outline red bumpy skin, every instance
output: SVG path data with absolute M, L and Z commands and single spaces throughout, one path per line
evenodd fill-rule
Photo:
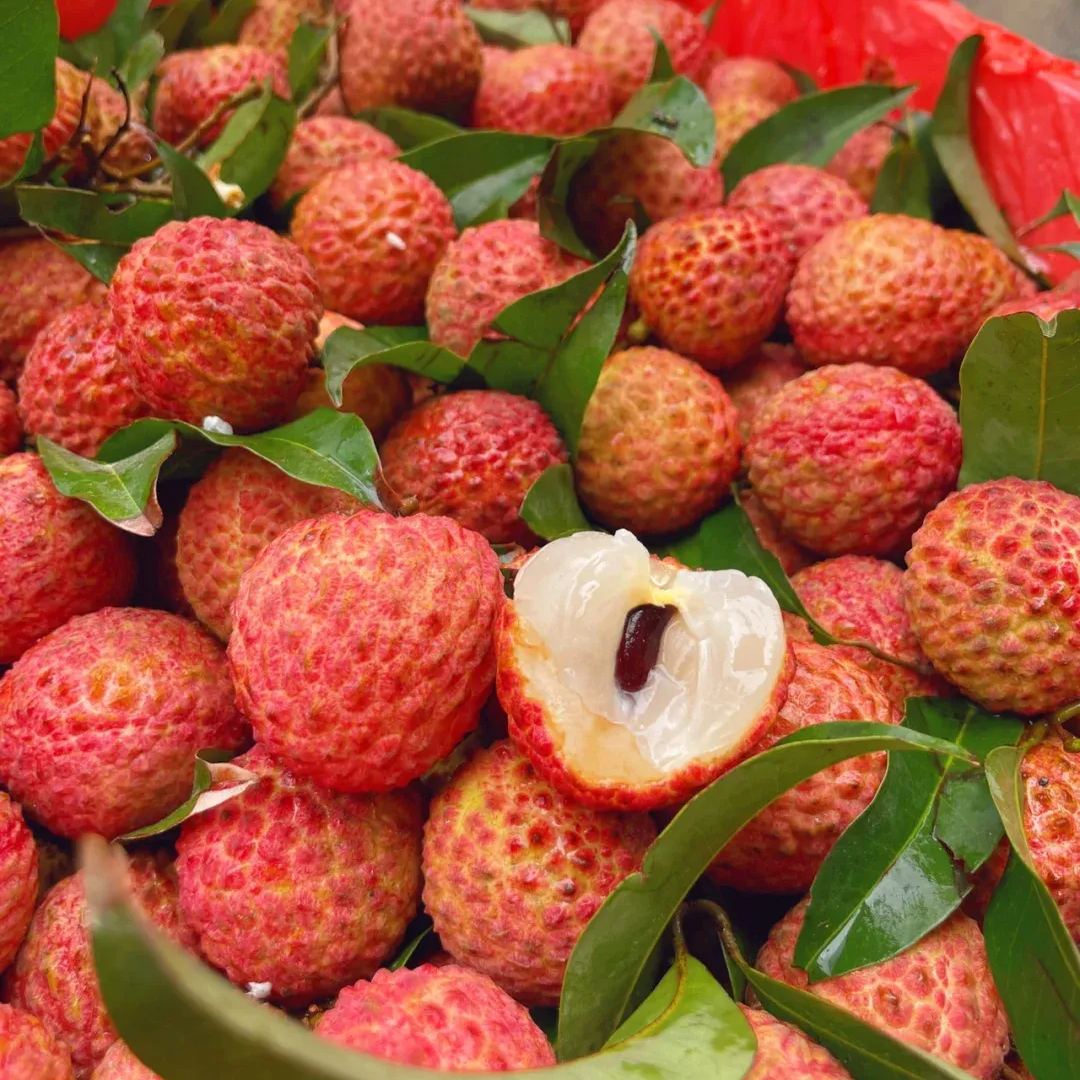
M 415 969 L 379 970 L 370 982 L 362 981 L 342 991 L 336 1003 L 320 1018 L 315 1030 L 321 1036 L 349 1048 L 402 1064 L 454 1072 L 504 1072 L 555 1065 L 555 1056 L 545 1036 L 526 1011 L 485 975 L 453 964 L 438 966 L 425 964 Z
M 1034 298 L 1036 294 L 1036 286 L 1030 278 L 1012 262 L 1004 252 L 984 236 L 960 230 L 949 230 L 948 235 L 961 249 L 972 267 L 971 278 L 969 284 L 973 294 L 972 307 L 975 315 L 967 333 L 973 338 L 986 318 L 1006 303 Z
M 135 389 L 123 360 L 117 351 L 108 310 L 96 304 L 83 304 L 54 318 L 36 337 L 19 380 L 19 409 L 27 434 L 46 437 L 74 453 L 91 458 L 110 435 L 147 414 L 149 408 Z
M 371 795 L 349 795 L 328 791 L 289 773 L 258 746 L 233 763 L 258 775 L 257 783 L 229 801 L 184 823 L 177 844 L 180 905 L 185 921 L 197 937 L 200 952 L 238 985 L 270 983 L 270 999 L 296 1006 L 335 994 L 341 987 L 370 975 L 393 955 L 418 907 L 420 887 L 421 807 L 415 791 Z
M 1080 308 L 1080 288 L 1074 290 L 1054 291 L 1040 293 L 1030 296 L 1021 296 L 1001 304 L 989 314 L 995 316 L 1001 316 L 1027 312 L 1034 314 L 1043 320 L 1048 321 L 1063 311 Z
M 715 371 L 732 367 L 752 354 L 776 325 L 794 264 L 788 247 L 770 223 L 756 211 L 720 209 L 687 213 L 654 224 L 643 236 L 630 275 L 630 293 L 644 320 L 665 345 Z
M 798 1029 L 773 1017 L 763 1010 L 739 1005 L 757 1040 L 757 1050 L 750 1069 L 743 1080 L 851 1080 L 850 1075 L 827 1050 L 813 1042 Z
M 268 52 L 282 55 L 287 60 L 288 50 L 294 34 L 302 21 L 317 25 L 324 21 L 326 14 L 324 0 L 256 0 L 241 26 L 237 41 L 239 45 L 253 46 Z
M 692 525 L 725 498 L 739 468 L 741 446 L 735 409 L 719 381 L 696 364 L 668 350 L 646 347 L 618 351 L 606 361 L 582 422 L 575 472 L 578 493 L 595 518 L 609 527 L 628 529 L 638 535 L 660 535 Z
M 743 56 L 739 57 L 721 57 L 713 62 L 702 80 L 702 86 L 710 103 L 728 95 L 747 94 L 763 97 L 781 107 L 800 96 L 798 87 L 791 75 L 779 63 L 763 58 Z
M 90 1080 L 161 1080 L 160 1076 L 141 1063 L 127 1046 L 118 1038 L 112 1045 L 91 1076 Z
M 945 1060 L 981 1080 L 994 1080 L 999 1074 L 1010 1044 L 1008 1021 L 994 985 L 978 924 L 963 914 L 955 914 L 919 942 L 892 959 L 850 973 L 809 984 L 806 974 L 793 966 L 793 955 L 808 901 L 804 900 L 775 925 L 757 958 L 757 967 L 769 976 L 816 995 L 898 1039 Z
M 587 922 L 618 883 L 638 868 L 656 830 L 646 814 L 622 815 L 584 808 L 549 785 L 512 742 L 504 741 L 476 754 L 434 799 L 424 835 L 424 903 L 442 943 L 457 962 L 485 973 L 515 998 L 528 1005 L 552 1005 L 558 1003 L 566 962 Z
M 296 522 L 333 512 L 350 513 L 360 508 L 358 500 L 336 489 L 310 485 L 291 478 L 274 465 L 238 447 L 225 452 L 192 488 L 180 517 L 175 564 L 183 592 L 197 618 L 220 639 L 227 640 L 232 630 L 231 608 L 243 574 L 267 544 Z
M 33 836 L 23 820 L 20 808 L 4 792 L 0 792 L 0 972 L 4 971 L 14 958 L 24 937 L 36 904 L 38 889 L 38 856 Z
M 23 445 L 23 434 L 19 416 L 17 400 L 14 393 L 4 384 L 0 382 L 0 458 L 16 452 Z
M 553 242 L 542 237 L 535 221 L 503 219 L 468 228 L 447 246 L 431 277 L 426 296 L 426 319 L 432 341 L 466 357 L 481 340 L 496 340 L 505 337 L 491 326 L 492 321 L 506 307 L 530 293 L 555 286 L 589 267 L 587 262 L 566 252 Z
M 344 100 L 351 114 L 370 107 L 397 105 L 423 112 L 438 112 L 458 118 L 466 116 L 481 75 L 481 39 L 459 0 L 342 0 L 337 0 L 338 9 L 347 17 L 339 32 L 341 87 Z
M 908 553 L 904 587 L 905 603 L 916 637 L 935 668 L 968 696 L 991 710 L 1009 710 L 1032 716 L 1056 710 L 1076 700 L 1080 683 L 1080 499 L 1043 482 L 1008 477 L 971 485 L 949 496 L 927 516 Z
M 516 543 L 528 548 L 538 541 L 518 514 L 530 487 L 548 467 L 567 461 L 567 454 L 557 430 L 539 404 L 517 395 L 491 390 L 474 390 L 436 396 L 415 407 L 392 431 L 380 450 L 384 480 L 397 499 L 415 498 L 421 513 L 450 517 L 494 543 Z
M 128 601 L 134 588 L 136 565 L 128 537 L 98 516 L 87 504 L 58 494 L 40 458 L 30 453 L 18 453 L 0 460 L 0 578 L 5 584 L 4 604 L 0 605 L 0 664 L 14 663 L 33 643 L 74 616 Z
M 297 203 L 291 224 L 292 237 L 314 266 L 327 307 L 362 322 L 406 324 L 422 321 L 424 297 L 430 278 L 448 243 L 456 236 L 452 207 L 439 189 L 426 175 L 397 162 L 366 158 L 333 171 L 314 185 Z
M 719 166 L 739 139 L 750 130 L 778 111 L 779 107 L 773 100 L 756 94 L 745 92 L 732 92 L 717 96 L 712 102 L 715 124 L 716 141 L 715 162 Z
M 792 346 L 766 342 L 757 352 L 738 367 L 724 373 L 723 384 L 737 410 L 740 434 L 745 442 L 749 437 L 753 424 L 761 410 L 782 386 L 805 373 L 808 369 Z
M 806 547 L 823 555 L 858 554 L 888 555 L 903 552 L 920 521 L 955 485 L 961 458 L 961 429 L 952 408 L 925 383 L 894 369 L 852 364 L 810 371 L 781 388 L 758 415 L 745 451 L 745 462 L 754 489 L 785 531 Z
M 817 774 L 781 795 L 741 829 L 709 867 L 709 876 L 717 883 L 749 892 L 796 893 L 806 892 L 836 840 L 872 800 L 885 773 L 887 755 L 880 753 L 843 761 Z M 794 640 L 795 674 L 777 721 L 754 747 L 755 754 L 769 749 L 784 737 L 811 725 L 836 721 L 861 721 L 895 725 L 902 717 L 884 693 L 876 679 L 834 649 Z
M 0 1003 L 0 1075 L 7 1080 L 74 1080 L 71 1057 L 66 1048 L 52 1036 L 40 1020 L 27 1012 Z
M 420 515 L 400 519 L 370 511 L 348 517 L 330 515 L 295 525 L 269 544 L 243 578 L 233 610 L 234 628 L 228 648 L 242 710 L 251 718 L 259 742 L 296 772 L 337 791 L 386 791 L 415 780 L 447 753 L 476 724 L 478 711 L 491 689 L 494 666 L 492 631 L 503 597 L 498 560 L 482 537 L 445 518 Z
M 109 608 L 73 619 L 25 652 L 5 678 L 6 692 L 0 704 L 0 778 L 35 818 L 59 835 L 73 838 L 90 831 L 110 838 L 157 821 L 179 805 L 190 792 L 196 752 L 205 748 L 238 749 L 247 737 L 247 725 L 236 711 L 226 660 L 218 644 L 197 625 L 167 612 L 128 608 Z
M 893 130 L 888 124 L 877 123 L 853 135 L 839 152 L 826 167 L 826 171 L 843 179 L 869 203 L 873 197 L 884 161 L 892 147 L 894 136 Z
M 323 308 L 312 268 L 295 245 L 254 222 L 201 217 L 184 222 L 170 222 L 149 237 L 139 240 L 119 262 L 108 293 L 117 348 L 125 359 L 137 390 L 157 414 L 199 425 L 207 415 L 220 417 L 239 430 L 259 430 L 281 422 L 288 416 L 305 381 Z

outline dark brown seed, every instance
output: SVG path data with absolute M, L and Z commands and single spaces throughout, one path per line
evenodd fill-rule
M 615 677 L 618 687 L 625 692 L 636 692 L 644 687 L 657 660 L 664 632 L 670 620 L 677 610 L 674 605 L 643 604 L 632 609 L 627 613 L 615 663 Z

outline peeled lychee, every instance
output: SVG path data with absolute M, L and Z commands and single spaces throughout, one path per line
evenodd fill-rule
M 723 162 L 732 148 L 747 132 L 778 111 L 779 106 L 769 98 L 746 92 L 730 92 L 715 96 L 712 102 L 715 123 L 716 143 L 715 159 L 718 165 Z
M 74 1080 L 71 1057 L 65 1046 L 58 1042 L 34 1015 L 4 1004 L 0 1004 L 0 1075 L 7 1080 Z
M 744 455 L 752 486 L 783 529 L 804 546 L 823 555 L 856 554 L 888 555 L 903 552 L 920 521 L 955 485 L 961 458 L 960 426 L 950 406 L 924 382 L 891 368 L 852 364 L 813 370 L 782 386 L 757 416 Z
M 1008 477 L 970 485 L 951 495 L 928 514 L 907 555 L 903 594 L 914 634 L 935 668 L 969 697 L 993 711 L 1008 710 L 1031 716 L 1053 711 L 1077 700 L 1080 676 L 1080 499 L 1045 482 Z
M 1009 1046 L 1009 1023 L 994 984 L 978 924 L 959 912 L 896 957 L 852 972 L 809 984 L 806 974 L 794 966 L 793 955 L 808 901 L 804 900 L 775 925 L 757 958 L 757 967 L 769 976 L 816 995 L 902 1041 L 942 1059 L 982 1080 L 994 1080 L 999 1074 Z
M 646 814 L 622 815 L 583 807 L 551 786 L 514 744 L 506 740 L 476 754 L 434 798 L 423 838 L 424 902 L 443 945 L 457 962 L 484 973 L 519 1001 L 529 1005 L 557 1004 L 567 961 L 586 924 L 610 892 L 639 865 L 656 831 Z
M 326 4 L 322 0 L 255 0 L 241 26 L 237 40 L 238 44 L 257 47 L 267 52 L 280 54 L 286 57 L 293 37 L 301 22 L 317 25 L 324 21 Z
M 14 393 L 4 384 L 0 381 L 0 457 L 14 453 L 23 445 L 23 434 L 19 418 L 17 400 Z
M 36 904 L 38 888 L 38 856 L 33 836 L 23 820 L 20 809 L 4 792 L 0 792 L 0 974 L 4 971 L 14 958 L 24 937 Z
M 796 99 L 799 95 L 798 87 L 791 75 L 779 64 L 774 61 L 759 57 L 742 56 L 720 58 L 712 64 L 701 84 L 710 102 L 731 94 L 749 94 L 765 98 L 780 106 Z
M 884 161 L 893 145 L 894 135 L 892 128 L 887 123 L 876 123 L 854 134 L 826 167 L 827 171 L 843 179 L 868 202 L 872 200 Z
M 159 1076 L 142 1063 L 131 1051 L 122 1040 L 117 1038 L 92 1074 L 90 1080 L 162 1080 Z
M 738 571 L 690 571 L 656 560 L 631 534 L 620 530 L 614 537 L 585 531 L 553 542 L 536 552 L 516 574 L 512 601 L 505 605 L 498 640 L 498 697 L 508 716 L 510 736 L 526 751 L 541 775 L 570 797 L 597 808 L 646 809 L 682 801 L 745 757 L 776 719 L 793 671 L 777 600 L 765 584 Z
M 763 1010 L 739 1005 L 757 1040 L 757 1048 L 751 1067 L 743 1080 L 851 1080 L 850 1075 L 827 1050 L 813 1042 L 797 1028 L 773 1017 Z
M 792 346 L 767 342 L 741 365 L 724 373 L 723 384 L 737 410 L 739 430 L 744 441 L 748 438 L 754 422 L 763 407 L 782 386 L 805 373 L 808 369 Z
M 582 501 L 597 520 L 613 528 L 624 528 L 642 536 L 664 534 L 692 525 L 725 498 L 738 471 L 741 447 L 734 407 L 719 381 L 698 365 L 668 350 L 645 347 L 616 352 L 606 361 L 584 415 L 575 465 L 575 478 Z
M 319 1019 L 315 1030 L 319 1035 L 343 1046 L 403 1064 L 451 1072 L 504 1072 L 555 1065 L 555 1056 L 546 1038 L 525 1010 L 482 973 L 452 964 L 437 967 L 427 963 L 416 969 L 379 970 L 372 979 L 344 989 L 333 1006 Z
M 293 526 L 266 547 L 243 578 L 233 610 L 234 630 L 228 647 L 241 709 L 252 721 L 258 742 L 295 772 L 337 791 L 384 791 L 399 787 L 422 775 L 476 725 L 480 706 L 490 692 L 494 667 L 493 626 L 504 597 L 497 558 L 484 538 L 446 518 L 419 515 L 398 519 L 381 513 L 361 512 L 349 518 L 334 514 Z

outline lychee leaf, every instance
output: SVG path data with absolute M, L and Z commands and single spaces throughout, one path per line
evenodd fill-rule
M 153 29 L 161 35 L 167 52 L 171 52 L 178 47 L 192 47 L 198 44 L 198 34 L 206 27 L 215 13 L 210 0 L 175 0 L 156 13 L 151 12 L 151 19 L 157 14 Z
M 381 107 L 362 110 L 356 114 L 357 118 L 369 123 L 390 137 L 404 152 L 463 132 L 462 128 L 443 117 L 396 107 Z
M 654 27 L 649 27 L 649 31 L 654 39 L 655 45 L 654 59 L 648 81 L 650 83 L 662 82 L 672 79 L 677 75 L 664 39 Z
M 509 11 L 482 9 L 466 5 L 465 12 L 476 28 L 482 40 L 486 43 L 511 49 L 530 46 L 549 44 L 569 45 L 571 41 L 569 25 L 566 19 L 553 17 L 540 10 L 532 9 Z
M 136 199 L 81 190 L 43 185 L 20 185 L 16 190 L 20 215 L 26 222 L 46 230 L 80 238 L 127 246 L 141 238 L 150 235 L 172 218 L 174 209 L 169 201 L 156 199 Z
M 301 20 L 290 42 L 288 54 L 288 77 L 294 103 L 298 105 L 309 95 L 317 83 L 320 70 L 325 60 L 332 31 L 331 27 L 317 25 Z
M 256 0 L 225 0 L 219 6 L 215 15 L 198 33 L 198 41 L 203 47 L 235 42 L 243 23 L 255 6 Z
M 592 526 L 584 516 L 576 495 L 572 467 L 566 463 L 548 467 L 534 482 L 529 489 L 520 508 L 520 517 L 536 535 L 548 541 L 590 530 Z
M 432 934 L 433 927 L 429 919 L 426 925 L 413 936 L 393 959 L 385 965 L 390 970 L 397 970 L 407 966 L 418 950 Z
M 165 52 L 164 42 L 160 34 L 155 31 L 151 31 L 144 34 L 134 43 L 119 68 L 120 77 L 129 94 L 135 94 L 149 79 L 157 67 Z
M 32 178 L 41 171 L 45 163 L 43 136 L 42 131 L 38 130 L 34 135 L 17 172 L 9 179 L 0 185 L 0 192 L 13 187 L 25 179 Z
M 164 142 L 158 142 L 158 152 L 171 180 L 173 196 L 174 216 L 179 220 L 187 220 L 200 216 L 223 218 L 230 217 L 232 213 L 221 200 L 210 179 L 200 166 Z
M 930 174 L 925 161 L 916 143 L 910 139 L 904 137 L 895 140 L 883 163 L 871 202 L 871 212 L 877 213 L 903 214 L 928 220 L 932 219 L 933 211 L 930 201 Z
M 0 139 L 16 133 L 32 132 L 45 126 L 52 118 L 56 100 L 54 60 L 58 45 L 58 16 L 53 0 L 12 0 L 0 9 Z

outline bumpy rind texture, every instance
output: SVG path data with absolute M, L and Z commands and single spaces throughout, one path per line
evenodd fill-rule
M 380 970 L 370 982 L 362 981 L 342 991 L 335 1004 L 321 1017 L 315 1030 L 319 1035 L 341 1045 L 402 1064 L 454 1072 L 466 1071 L 501 1072 L 555 1065 L 555 1056 L 545 1037 L 524 1008 L 482 974 L 454 964 L 439 966 L 425 964 L 416 969 Z
M 739 1006 L 750 1026 L 757 1041 L 757 1050 L 750 1069 L 744 1080 L 851 1080 L 850 1074 L 822 1047 L 813 1042 L 798 1029 L 773 1017 L 763 1010 Z
M 694 523 L 725 497 L 739 469 L 741 445 L 735 409 L 719 381 L 698 365 L 668 350 L 646 347 L 618 351 L 606 361 L 584 415 L 574 473 L 579 494 L 596 519 L 612 528 L 625 528 L 643 536 L 670 533 Z
M 159 1076 L 142 1063 L 121 1040 L 117 1038 L 93 1073 L 90 1080 L 162 1080 Z
M 760 499 L 752 489 L 747 488 L 740 494 L 739 502 L 749 521 L 760 544 L 778 559 L 786 574 L 792 575 L 813 561 L 813 557 L 799 544 L 783 532 L 773 515 L 766 510 Z
M 796 893 L 808 890 L 825 858 L 841 834 L 872 800 L 885 772 L 886 754 L 880 753 L 843 761 L 817 774 L 781 795 L 743 827 L 713 861 L 708 874 L 717 883 L 750 892 Z M 793 641 L 796 671 L 777 721 L 754 747 L 754 754 L 768 750 L 783 737 L 815 724 L 837 721 L 862 721 L 889 724 L 899 723 L 902 714 L 890 702 L 875 678 L 836 650 L 812 643 Z
M 382 791 L 400 787 L 421 775 L 452 748 L 476 723 L 479 708 L 490 691 L 494 666 L 492 631 L 503 597 L 498 561 L 485 539 L 446 518 L 420 515 L 402 519 L 363 511 L 351 517 L 332 515 L 295 525 L 267 546 L 244 576 L 233 611 L 234 627 L 228 650 L 242 710 L 252 721 L 258 741 L 297 772 L 337 791 Z
M 757 416 L 744 456 L 752 486 L 784 530 L 809 549 L 823 555 L 857 554 L 886 555 L 902 553 L 923 517 L 955 486 L 961 458 L 961 428 L 951 408 L 924 382 L 891 368 L 854 364 L 813 370 L 782 386 Z
M 208 416 L 220 417 L 239 430 L 259 430 L 286 419 L 303 385 L 323 309 L 313 269 L 295 245 L 255 222 L 200 217 L 184 222 L 171 222 L 138 243 L 119 262 L 107 296 L 117 344 L 138 392 L 159 415 L 199 424 Z
M 328 791 L 290 773 L 258 747 L 233 761 L 259 778 L 243 793 L 184 823 L 177 844 L 180 905 L 185 921 L 197 937 L 200 952 L 239 986 L 269 983 L 271 1000 L 296 1006 L 334 994 L 345 985 L 371 975 L 393 955 L 419 902 L 421 813 L 419 799 L 412 790 L 374 795 L 350 795 Z
M 23 436 L 15 394 L 4 384 L 0 382 L 0 457 L 15 453 L 21 446 L 23 442 Z
M 247 724 L 236 711 L 226 660 L 218 644 L 198 625 L 166 612 L 129 608 L 107 608 L 69 621 L 23 654 L 5 678 L 6 692 L 0 702 L 0 778 L 34 817 L 56 833 L 73 839 L 89 831 L 110 838 L 155 822 L 178 806 L 190 791 L 195 753 L 205 748 L 238 749 L 247 737 Z
M 1043 482 L 1008 477 L 971 485 L 945 499 L 927 518 L 913 540 L 904 581 L 905 604 L 917 639 L 936 669 L 967 695 L 991 710 L 1012 710 L 1028 716 L 1053 711 L 1076 699 L 1080 678 L 1080 499 Z
M 826 167 L 826 171 L 843 179 L 868 202 L 872 199 L 883 164 L 893 144 L 894 132 L 889 124 L 877 123 L 854 134 Z
M 941 1058 L 981 1080 L 994 1080 L 999 1074 L 1009 1046 L 1008 1021 L 994 985 L 982 936 L 975 921 L 958 912 L 916 944 L 892 959 L 850 973 L 809 984 L 806 973 L 794 967 L 793 956 L 808 901 L 804 900 L 775 925 L 757 958 L 757 967 L 769 976 L 816 995 L 898 1039 Z
M 421 513 L 450 517 L 494 543 L 536 544 L 536 538 L 518 514 L 530 487 L 548 467 L 566 462 L 566 450 L 554 425 L 537 402 L 501 391 L 475 390 L 437 396 L 418 405 L 393 429 L 380 450 L 384 480 L 398 500 L 415 498 Z
M 515 998 L 529 1005 L 554 1005 L 559 999 L 566 963 L 587 922 L 618 883 L 639 866 L 656 830 L 645 814 L 621 815 L 585 808 L 551 787 L 512 742 L 504 741 L 476 754 L 434 799 L 424 835 L 424 903 L 442 943 L 457 962 L 485 973 Z
M 70 1055 L 64 1046 L 56 1040 L 38 1019 L 25 1011 L 0 1003 L 0 1075 L 6 1080 L 73 1080 L 74 1076 Z
M 1004 304 L 1036 297 L 1036 285 L 996 245 L 984 236 L 961 230 L 949 230 L 948 235 L 961 249 L 968 259 L 972 269 L 970 285 L 974 293 L 973 320 L 968 332 L 972 339 L 987 317 Z
M 57 493 L 40 458 L 30 453 L 17 453 L 0 460 L 0 578 L 5 584 L 5 597 L 0 609 L 0 664 L 12 664 L 33 643 L 74 616 L 128 601 L 134 587 L 136 567 L 128 537 L 97 515 L 87 504 Z
M 766 98 L 779 105 L 786 104 L 799 96 L 799 89 L 793 78 L 780 64 L 764 58 L 744 56 L 740 57 L 722 57 L 711 64 L 702 79 L 702 86 L 710 102 L 730 94 L 751 94 Z
M 685 213 L 654 224 L 642 238 L 630 275 L 631 296 L 647 324 L 666 346 L 715 370 L 731 367 L 746 359 L 775 327 L 794 265 L 790 251 L 773 226 L 756 211 L 719 209 Z
M 737 410 L 740 434 L 745 442 L 760 411 L 782 386 L 805 373 L 808 368 L 792 346 L 767 342 L 742 364 L 723 375 L 723 384 Z
M 180 517 L 177 537 L 176 566 L 181 587 L 196 617 L 218 637 L 227 641 L 232 629 L 231 609 L 242 575 L 270 541 L 296 522 L 334 512 L 349 513 L 361 508 L 358 500 L 336 489 L 320 487 L 295 480 L 268 462 L 240 448 L 227 450 L 192 488 Z
M 1001 316 L 1027 312 L 1035 315 L 1047 322 L 1062 311 L 1080 308 L 1080 289 L 1059 291 L 1055 290 L 1030 296 L 1021 296 L 1001 304 L 989 314 L 996 316 Z
M 38 887 L 38 859 L 36 846 L 33 836 L 23 820 L 20 809 L 4 792 L 0 792 L 0 972 L 4 971 L 14 958 L 24 937 L 36 904 Z
M 249 13 L 242 23 L 237 40 L 238 44 L 257 47 L 267 52 L 281 54 L 287 58 L 288 50 L 294 34 L 302 21 L 316 25 L 324 19 L 326 5 L 320 0 L 255 0 Z
M 329 173 L 300 198 L 292 218 L 291 235 L 314 266 L 326 305 L 336 312 L 366 322 L 407 324 L 422 321 L 425 292 L 434 268 L 456 233 L 451 206 L 439 188 L 425 175 L 397 162 L 366 158 Z
M 712 103 L 714 116 L 716 141 L 715 162 L 719 166 L 739 139 L 750 130 L 779 110 L 779 106 L 772 100 L 757 94 L 743 92 L 733 92 L 717 96 Z
M 527 294 L 555 286 L 587 268 L 588 264 L 541 236 L 536 221 L 516 220 L 498 220 L 467 229 L 447 246 L 431 277 L 426 296 L 426 319 L 432 341 L 466 357 L 482 339 L 497 340 L 503 336 L 491 327 L 492 320 L 506 307 Z

